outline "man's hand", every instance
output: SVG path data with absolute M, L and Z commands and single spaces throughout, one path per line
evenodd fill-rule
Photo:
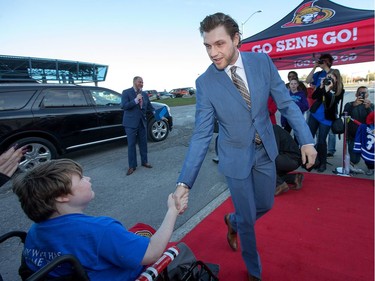
M 364 103 L 366 109 L 371 107 L 371 100 L 367 99 L 364 99 L 363 103 Z
M 18 166 L 20 160 L 23 155 L 23 151 L 24 147 L 22 147 L 16 150 L 14 147 L 9 148 L 7 151 L 0 155 L 0 173 L 2 173 L 8 176 L 9 177 L 11 177 L 16 170 Z
M 302 164 L 306 164 L 306 168 L 308 169 L 312 167 L 315 163 L 317 152 L 314 147 L 314 145 L 306 144 L 301 147 Z
M 178 211 L 179 209 L 179 214 L 182 214 L 187 209 L 188 205 L 188 201 L 189 189 L 183 186 L 179 185 L 176 188 L 175 192 L 173 193 L 173 197 L 175 201 L 175 204 Z

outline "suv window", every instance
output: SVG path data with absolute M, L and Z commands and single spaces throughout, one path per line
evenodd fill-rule
M 104 90 L 90 90 L 90 92 L 94 101 L 97 106 L 120 105 L 121 101 L 121 96 L 118 95 L 118 94 L 102 89 Z
M 70 89 L 64 90 L 66 89 L 49 89 L 45 91 L 45 96 L 42 102 L 41 107 L 47 108 L 52 107 L 77 107 L 88 106 L 86 99 L 82 90 Z
M 16 91 L 6 91 L 1 93 L 0 98 L 0 109 L 1 111 L 10 110 L 15 110 L 23 108 L 28 102 L 35 92 L 36 91 L 23 91 L 18 90 Z

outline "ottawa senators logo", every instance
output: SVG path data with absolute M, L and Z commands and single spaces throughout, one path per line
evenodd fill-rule
M 297 9 L 294 14 L 293 20 L 281 26 L 283 28 L 304 26 L 316 24 L 331 19 L 335 15 L 335 11 L 331 9 L 326 8 L 322 8 L 318 6 L 313 6 L 316 1 L 311 1 L 307 2 L 299 7 Z

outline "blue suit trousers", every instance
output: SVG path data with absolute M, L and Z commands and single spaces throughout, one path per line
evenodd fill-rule
M 126 135 L 127 133 L 128 151 L 128 158 L 129 168 L 136 168 L 137 166 L 136 144 L 138 143 L 141 160 L 141 164 L 143 164 L 148 163 L 147 154 L 147 130 L 142 121 L 140 121 L 138 127 L 139 128 L 135 128 L 125 127 Z
M 274 161 L 271 161 L 262 145 L 255 145 L 255 163 L 250 168 L 251 172 L 247 178 L 243 179 L 237 179 L 226 177 L 235 209 L 235 213 L 230 214 L 230 222 L 232 226 L 237 232 L 239 236 L 241 244 L 241 252 L 247 268 L 250 274 L 257 277 L 261 276 L 262 267 L 259 255 L 257 251 L 255 231 L 255 224 L 256 220 L 265 214 L 272 208 L 274 201 L 274 196 L 276 180 L 276 170 Z

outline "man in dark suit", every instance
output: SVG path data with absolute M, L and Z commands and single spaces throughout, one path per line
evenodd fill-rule
M 278 154 L 275 138 L 267 107 L 268 97 L 272 96 L 280 112 L 287 118 L 289 123 L 296 133 L 298 141 L 301 146 L 302 161 L 309 167 L 315 162 L 316 154 L 314 147 L 314 140 L 300 110 L 290 96 L 274 65 L 268 55 L 260 53 L 240 53 L 238 49 L 240 42 L 240 34 L 238 25 L 230 16 L 220 13 L 216 13 L 205 18 L 200 25 L 200 31 L 209 57 L 213 63 L 208 68 L 196 81 L 196 114 L 195 127 L 190 144 L 177 184 L 174 194 L 177 208 L 183 213 L 186 208 L 180 207 L 179 199 L 188 194 L 195 181 L 210 144 L 213 134 L 215 117 L 218 121 L 219 127 L 218 152 L 220 159 L 218 166 L 219 170 L 225 175 L 235 209 L 235 213 L 225 215 L 225 222 L 228 228 L 227 238 L 229 245 L 233 250 L 237 250 L 237 232 L 240 238 L 242 255 L 248 271 L 248 280 L 261 280 L 261 262 L 257 251 L 254 226 L 257 219 L 264 215 L 273 206 L 276 180 L 275 159 Z
M 301 153 L 298 145 L 288 131 L 287 131 L 278 125 L 274 123 L 273 128 L 278 149 L 279 153 L 275 160 L 277 176 L 275 195 L 276 196 L 288 191 L 290 189 L 299 190 L 302 186 L 302 182 L 305 176 L 301 173 L 289 173 L 299 168 L 302 162 L 301 159 Z
M 140 76 L 133 77 L 133 87 L 127 89 L 122 92 L 122 96 L 121 105 L 124 110 L 123 123 L 127 136 L 128 148 L 128 158 L 129 168 L 126 175 L 130 175 L 136 170 L 137 164 L 136 147 L 137 139 L 139 148 L 142 166 L 149 168 L 153 167 L 148 163 L 147 148 L 147 123 L 146 112 L 149 111 L 155 112 L 155 111 L 146 93 L 142 92 L 143 84 L 143 80 Z

